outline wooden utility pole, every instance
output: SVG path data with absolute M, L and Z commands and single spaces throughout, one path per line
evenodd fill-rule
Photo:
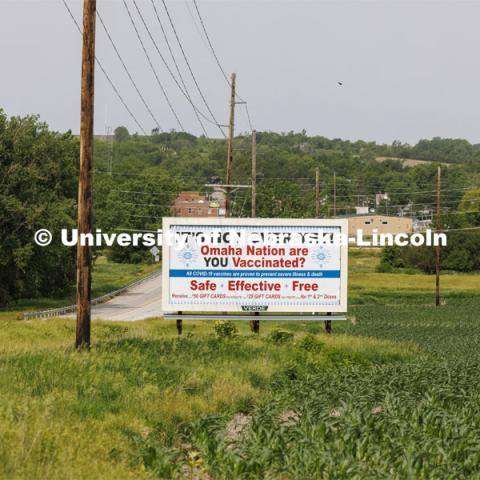
M 93 147 L 94 95 L 95 42 L 96 0 L 84 0 L 83 9 L 83 36 L 82 59 L 81 94 L 80 145 L 80 161 L 78 195 L 78 231 L 79 235 L 92 232 L 92 189 L 91 178 Z M 76 338 L 75 344 L 77 349 L 90 349 L 90 340 L 91 314 L 90 308 L 91 290 L 91 247 L 87 245 L 82 246 L 79 241 L 77 248 L 77 299 Z
M 252 202 L 251 217 L 254 218 L 256 217 L 256 132 L 254 129 L 252 132 L 252 159 L 251 188 Z
M 316 219 L 320 218 L 320 178 L 319 169 L 317 166 L 316 170 L 315 187 L 315 201 Z M 332 331 L 332 321 L 330 320 L 325 320 L 324 322 L 325 328 L 325 332 L 327 333 L 331 333 Z M 330 312 L 326 314 L 329 316 L 332 314 Z
M 256 132 L 254 129 L 252 132 L 252 171 L 251 175 L 252 197 L 252 206 L 251 217 L 254 218 L 256 217 Z M 260 320 L 250 320 L 250 330 L 254 333 L 260 333 Z M 254 315 L 259 317 L 259 312 L 255 312 Z
M 436 268 L 436 306 L 440 306 L 440 245 L 437 245 L 436 248 L 436 262 L 435 260 Z M 441 167 L 439 166 L 437 170 L 437 210 L 436 215 L 437 231 L 441 230 L 441 217 L 440 202 L 441 180 Z
M 229 118 L 229 130 L 227 144 L 227 160 L 226 183 L 226 194 L 225 213 L 227 217 L 231 217 L 231 191 L 232 177 L 233 155 L 233 149 L 234 131 L 236 95 L 235 88 L 236 90 L 236 74 L 232 72 L 231 79 L 230 115 Z

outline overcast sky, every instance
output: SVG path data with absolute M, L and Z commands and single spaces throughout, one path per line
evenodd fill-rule
M 464 138 L 480 144 L 480 1 L 412 1 L 406 0 L 360 1 L 283 1 L 197 0 L 215 48 L 226 72 L 237 72 L 238 92 L 248 103 L 256 130 L 286 131 L 306 129 L 308 133 L 334 137 L 390 142 L 396 139 L 412 143 L 435 136 Z M 55 130 L 79 130 L 81 38 L 61 0 L 0 0 L 0 105 L 10 116 L 37 113 Z M 97 7 L 146 101 L 164 130 L 179 129 L 143 53 L 121 0 L 97 0 Z M 200 87 L 219 123 L 227 123 L 229 90 L 200 32 L 192 0 L 166 0 L 168 7 Z M 97 55 L 141 125 L 149 132 L 155 125 L 131 84 L 97 20 Z M 169 75 L 140 21 L 132 0 L 127 0 L 162 83 L 185 129 L 198 135 L 201 131 L 193 110 Z M 126 125 L 131 131 L 139 130 L 106 81 L 102 72 L 96 68 L 95 132 L 104 134 L 106 126 Z M 194 103 L 207 114 L 184 62 L 160 0 L 155 1 Z M 150 0 L 136 0 L 163 54 L 174 69 Z M 237 130 L 246 132 L 248 128 L 243 106 L 237 106 Z M 68 0 L 74 15 L 80 20 L 82 1 Z M 218 137 L 219 131 L 209 124 L 208 134 Z

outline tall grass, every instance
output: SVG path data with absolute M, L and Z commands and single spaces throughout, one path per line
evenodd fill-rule
M 237 412 L 252 412 L 260 405 L 267 405 L 274 396 L 284 372 L 297 370 L 303 374 L 356 364 L 395 363 L 415 356 L 415 349 L 385 341 L 345 337 L 307 336 L 298 332 L 292 342 L 279 345 L 270 340 L 266 330 L 273 329 L 275 325 L 266 325 L 262 336 L 245 335 L 247 325 L 238 325 L 243 335 L 233 339 L 221 339 L 214 335 L 211 324 L 188 324 L 185 338 L 175 338 L 173 323 L 157 320 L 126 325 L 96 322 L 93 329 L 95 342 L 90 354 L 74 352 L 71 347 L 75 326 L 68 320 L 5 322 L 0 332 L 1 355 L 0 360 L 0 438 L 0 478 L 148 478 L 154 475 L 170 479 L 170 475 L 185 476 L 195 448 L 185 434 L 195 423 L 210 416 L 227 418 Z

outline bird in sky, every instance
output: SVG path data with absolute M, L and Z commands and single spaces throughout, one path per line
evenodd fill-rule
M 343 82 L 338 81 L 337 83 L 339 86 L 343 86 Z

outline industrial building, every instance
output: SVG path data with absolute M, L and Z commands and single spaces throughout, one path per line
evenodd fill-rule
M 403 217 L 383 215 L 368 214 L 366 215 L 358 215 L 346 217 L 349 223 L 349 236 L 353 236 L 356 235 L 357 230 L 362 229 L 364 238 L 372 235 L 373 230 L 375 230 L 379 233 L 389 233 L 393 234 L 402 233 L 413 233 L 413 222 L 411 217 Z

